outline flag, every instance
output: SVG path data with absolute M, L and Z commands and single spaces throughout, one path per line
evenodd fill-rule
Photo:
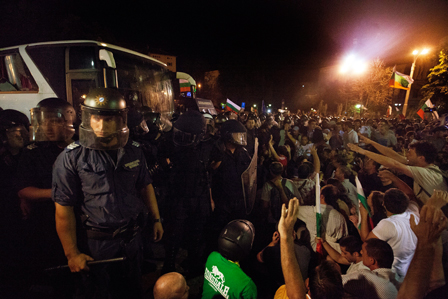
M 266 107 L 263 99 L 262 101 L 262 110 L 261 110 L 263 114 L 266 114 Z
M 228 111 L 232 111 L 238 114 L 241 109 L 241 107 L 240 107 L 231 101 L 232 100 L 227 99 L 226 104 L 226 108 Z
M 403 74 L 399 72 L 395 71 L 395 67 L 394 67 L 392 75 L 389 82 L 389 87 L 407 90 L 411 89 L 410 88 L 410 86 L 414 81 L 410 76 Z
M 316 236 L 320 238 L 321 236 L 321 227 L 322 219 L 320 201 L 320 184 L 319 173 L 316 173 L 315 180 L 315 197 L 316 221 Z M 321 255 L 323 255 L 323 246 L 321 241 L 320 239 L 316 245 L 316 252 Z
M 367 210 L 369 217 L 369 222 L 368 220 L 370 230 L 374 228 L 373 223 L 371 216 L 370 208 L 368 205 L 362 186 L 358 178 L 358 176 L 356 176 L 355 179 L 357 191 L 357 195 L 359 202 L 359 204 L 365 206 L 363 207 Z M 359 229 L 361 225 L 361 214 L 358 210 L 359 222 Z
M 386 114 L 386 116 L 387 118 L 391 116 L 392 112 L 392 108 L 389 104 Z
M 183 79 L 179 79 L 180 92 L 189 92 L 190 90 L 191 85 L 190 84 L 188 80 Z
M 424 119 L 424 115 L 426 107 L 427 108 L 433 108 L 434 106 L 430 100 L 429 98 L 417 112 L 418 115 L 423 119 Z M 439 118 L 438 113 L 435 111 L 433 112 L 437 119 Z

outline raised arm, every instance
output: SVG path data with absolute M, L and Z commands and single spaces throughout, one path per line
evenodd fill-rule
M 319 156 L 318 156 L 316 147 L 313 145 L 310 151 L 311 151 L 312 157 L 313 155 L 314 171 L 315 173 L 319 173 L 321 168 Z
M 331 258 L 336 262 L 340 264 L 349 265 L 350 265 L 350 262 L 338 252 L 329 244 L 323 239 L 322 240 L 322 244 L 325 249 Z M 316 238 L 316 243 L 318 243 L 317 239 L 322 239 L 317 237 Z
M 307 291 L 294 250 L 294 243 L 292 233 L 298 215 L 299 205 L 297 198 L 295 198 L 289 201 L 288 210 L 284 204 L 282 207 L 282 211 L 279 223 L 280 242 L 281 250 L 281 262 L 282 270 L 285 280 L 285 284 L 287 292 L 287 296 L 291 299 L 305 299 Z
M 285 131 L 288 138 L 289 138 L 295 145 L 297 141 L 292 135 L 289 131 Z
M 353 151 L 357 152 L 368 157 L 369 158 L 386 167 L 393 169 L 402 173 L 410 177 L 413 177 L 412 172 L 408 169 L 407 165 L 406 165 L 386 156 L 374 153 L 363 149 L 353 144 L 348 144 L 349 149 Z
M 273 146 L 274 142 L 273 140 L 273 136 L 271 134 L 271 138 L 269 142 L 268 141 L 269 148 L 274 158 L 278 161 L 280 161 L 280 159 Z
M 407 164 L 407 158 L 403 156 L 394 151 L 393 148 L 390 148 L 382 145 L 366 137 L 359 133 L 358 134 L 358 135 L 362 142 L 363 142 L 367 145 L 370 144 L 376 148 L 380 153 L 388 157 L 393 159 L 398 162 L 403 164 Z
M 396 176 L 389 171 L 387 170 L 381 170 L 378 175 L 381 178 L 386 178 L 392 181 L 396 187 L 402 191 L 408 196 L 410 200 L 416 202 L 420 210 L 422 208 L 424 204 L 421 200 L 416 197 L 414 191 L 404 182 Z
M 365 205 L 360 204 L 360 208 L 359 206 L 361 217 L 361 224 L 359 229 L 358 230 L 362 241 L 364 242 L 366 241 L 368 237 L 370 232 L 368 224 L 368 213 L 364 206 Z

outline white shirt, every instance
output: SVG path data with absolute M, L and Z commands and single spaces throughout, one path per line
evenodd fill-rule
M 295 157 L 296 159 L 301 156 L 311 157 L 311 149 L 314 144 L 312 143 L 307 144 L 305 145 L 301 145 L 299 141 L 296 141 L 295 145 L 296 147 Z
M 349 179 L 344 179 L 344 181 L 340 183 L 346 188 L 348 198 L 351 200 L 356 208 L 357 212 L 359 209 L 359 201 L 357 195 L 357 188 L 351 183 Z
M 401 284 L 401 280 L 392 269 L 382 268 L 372 270 L 362 270 L 348 274 L 342 276 L 342 280 L 345 291 L 347 295 L 345 298 L 382 299 L 394 299 L 397 297 L 399 288 Z
M 344 147 L 345 148 L 346 148 L 348 143 L 357 144 L 358 142 L 358 136 L 355 130 L 353 129 L 352 128 L 349 132 L 345 132 L 343 137 Z
M 322 217 L 321 230 L 321 235 L 325 234 L 325 239 L 329 244 L 331 246 L 340 253 L 341 252 L 339 244 L 337 241 L 344 237 L 348 235 L 348 231 L 347 226 L 345 219 L 339 212 L 329 205 L 321 204 L 321 213 Z M 317 235 L 316 218 L 316 211 L 315 206 L 300 206 L 298 218 L 305 222 L 306 226 L 310 233 L 310 242 L 312 247 L 315 252 L 316 250 L 316 243 L 315 239 Z
M 392 267 L 401 278 L 404 278 L 414 255 L 417 243 L 417 238 L 410 226 L 409 219 L 410 221 L 410 215 L 413 214 L 416 222 L 419 223 L 419 212 L 417 204 L 411 201 L 408 208 L 403 214 L 396 214 L 380 221 L 376 227 L 372 231 L 378 238 L 388 243 L 392 247 L 394 254 L 394 261 Z
M 346 274 L 351 274 L 349 273 L 356 272 L 362 270 L 371 270 L 366 266 L 364 265 L 362 261 L 361 261 L 357 263 L 351 263 L 350 267 L 347 269 Z
M 414 181 L 413 191 L 417 197 L 425 203 L 430 196 L 425 192 L 427 192 L 432 196 L 434 189 L 437 190 L 448 191 L 448 188 L 438 166 L 434 165 L 431 165 L 426 167 L 412 166 L 406 166 L 411 171 Z

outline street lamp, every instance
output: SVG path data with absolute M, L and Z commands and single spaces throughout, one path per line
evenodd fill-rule
M 253 107 L 257 107 L 257 105 L 255 104 L 253 104 Z
M 411 80 L 413 78 L 414 68 L 415 70 L 415 65 L 417 60 L 420 55 L 424 55 L 428 53 L 430 51 L 427 49 L 423 49 L 422 51 L 416 50 L 413 51 L 414 58 L 411 69 L 410 76 Z M 403 116 L 406 116 L 407 109 L 410 92 L 412 85 L 410 85 L 409 88 L 406 93 L 405 102 L 403 108 Z
M 201 84 L 199 82 L 198 87 L 199 88 L 201 88 Z

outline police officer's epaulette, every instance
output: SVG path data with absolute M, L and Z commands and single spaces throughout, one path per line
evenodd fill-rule
M 136 142 L 137 141 L 132 141 L 132 145 L 136 147 L 140 147 L 140 143 Z
M 73 142 L 66 147 L 66 151 L 70 151 L 74 149 L 79 147 L 81 145 L 77 142 Z
M 27 146 L 28 151 L 29 150 L 32 150 L 39 147 L 38 146 L 36 143 L 31 143 L 31 144 Z

